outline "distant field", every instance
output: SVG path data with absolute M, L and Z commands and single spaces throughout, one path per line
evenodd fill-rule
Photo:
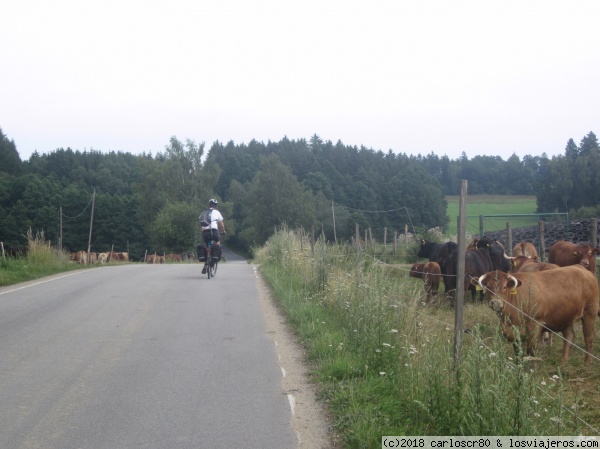
M 466 208 L 466 216 L 495 215 L 532 214 L 536 212 L 536 196 L 488 195 L 467 195 Z M 457 231 L 457 219 L 459 211 L 459 196 L 445 196 L 448 203 L 447 213 L 450 219 L 447 235 L 456 235 Z M 471 226 L 467 226 L 467 232 L 474 232 Z

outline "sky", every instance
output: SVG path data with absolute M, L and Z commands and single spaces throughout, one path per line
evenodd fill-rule
M 206 152 L 215 141 L 241 143 L 309 139 L 316 134 L 324 141 L 412 155 L 436 154 L 456 159 L 464 152 L 469 159 L 482 154 L 501 158 L 563 154 L 569 138 L 578 143 L 591 131 L 600 136 L 600 3 L 596 0 L 541 1 L 429 0 L 216 0 L 101 0 L 8 0 L 0 11 L 0 129 L 15 144 L 22 160 L 27 160 L 33 152 L 49 153 L 59 148 L 153 154 L 164 151 L 171 137 L 205 144 Z

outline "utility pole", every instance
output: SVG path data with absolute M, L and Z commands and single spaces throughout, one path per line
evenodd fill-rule
M 63 237 L 62 230 L 63 232 L 62 219 L 62 206 L 60 206 L 59 209 L 59 244 L 58 246 L 59 254 L 62 254 L 62 249 Z
M 334 207 L 334 203 L 333 201 L 331 202 L 332 206 L 333 226 L 334 242 L 335 243 L 337 243 L 336 231 L 335 214 Z
M 91 250 L 91 240 L 92 236 L 93 220 L 94 213 L 95 199 L 95 188 L 93 192 L 92 204 L 89 235 L 88 242 L 87 257 L 89 262 L 90 257 L 89 254 Z

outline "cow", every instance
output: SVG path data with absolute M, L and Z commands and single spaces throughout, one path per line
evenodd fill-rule
M 457 243 L 451 241 L 443 243 L 439 243 L 422 240 L 416 257 L 426 258 L 430 261 L 437 262 L 440 267 L 445 288 L 445 293 L 448 293 L 452 288 L 453 284 L 452 279 L 447 276 L 447 262 L 452 254 L 457 248 Z
M 519 336 L 525 343 L 527 355 L 534 356 L 543 331 L 562 332 L 564 339 L 562 357 L 563 363 L 568 360 L 575 335 L 574 323 L 581 319 L 586 351 L 584 360 L 589 363 L 592 359 L 592 350 L 595 320 L 599 312 L 598 283 L 594 275 L 578 264 L 545 271 L 508 274 L 500 271 L 489 272 L 472 281 L 484 289 L 486 298 L 499 317 L 504 336 L 515 345 L 517 352 L 515 328 Z
M 3 242 L 0 242 L 0 256 L 5 257 L 16 257 L 14 258 L 25 256 L 27 253 L 27 246 L 19 245 L 4 244 Z
M 539 262 L 537 260 L 523 255 L 511 257 L 511 266 L 510 273 L 523 272 L 542 271 L 552 269 L 560 267 L 556 264 Z
M 484 237 L 476 242 L 476 249 L 470 249 L 465 251 L 465 274 L 464 292 L 471 290 L 471 297 L 473 302 L 477 301 L 475 299 L 477 287 L 470 283 L 470 279 L 478 277 L 487 272 L 494 270 L 510 271 L 510 260 L 506 254 L 504 248 L 500 242 Z M 456 290 L 456 277 L 458 273 L 458 253 L 456 250 L 451 256 L 447 265 L 449 279 L 452 281 L 451 290 Z M 480 292 L 480 299 L 483 300 L 483 292 Z
M 165 259 L 165 257 L 164 256 L 160 256 L 155 253 L 154 254 L 150 254 L 146 256 L 146 263 L 153 264 L 160 264 L 164 263 Z
M 181 262 L 182 260 L 182 256 L 179 254 L 169 253 L 171 254 L 166 254 L 164 255 L 165 261 L 177 262 Z
M 532 243 L 525 241 L 518 243 L 513 247 L 512 256 L 524 256 L 538 261 L 538 255 L 536 247 Z
M 128 262 L 129 260 L 129 254 L 126 252 L 117 252 L 111 251 L 107 253 L 108 257 L 107 256 L 107 261 L 112 262 Z
M 82 250 L 83 251 L 78 251 L 71 253 L 71 260 L 76 261 L 74 262 L 84 265 L 88 264 L 87 263 L 87 256 L 88 258 L 87 252 Z
M 108 254 L 108 259 L 106 259 L 110 262 L 119 262 L 124 261 L 124 258 L 123 253 L 119 252 L 110 251 Z
M 475 237 L 466 247 L 466 250 L 477 249 L 477 245 L 479 241 L 479 238 Z
M 437 295 L 441 278 L 441 269 L 438 263 L 430 261 L 426 263 L 414 263 L 409 272 L 409 276 L 421 279 L 423 280 L 426 293 L 426 302 L 429 303 L 432 297 Z
M 88 263 L 93 264 L 97 263 L 98 259 L 98 253 L 94 252 L 90 252 L 89 251 L 87 261 L 88 259 Z
M 600 253 L 600 249 L 592 247 L 589 243 L 580 243 L 576 244 L 571 242 L 560 240 L 551 246 L 548 257 L 548 262 L 556 264 L 562 267 L 571 265 L 580 264 L 584 266 L 590 272 L 595 273 L 596 255 Z
M 98 253 L 98 263 L 103 264 L 107 262 L 108 260 L 108 253 L 104 252 L 105 253 Z

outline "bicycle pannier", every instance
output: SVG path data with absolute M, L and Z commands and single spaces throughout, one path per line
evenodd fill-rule
M 204 243 L 200 243 L 202 244 L 197 245 L 197 256 L 199 261 L 202 262 L 206 262 L 206 246 Z
M 219 245 L 213 245 L 212 248 L 212 259 L 218 261 L 220 261 L 221 257 L 221 246 Z

